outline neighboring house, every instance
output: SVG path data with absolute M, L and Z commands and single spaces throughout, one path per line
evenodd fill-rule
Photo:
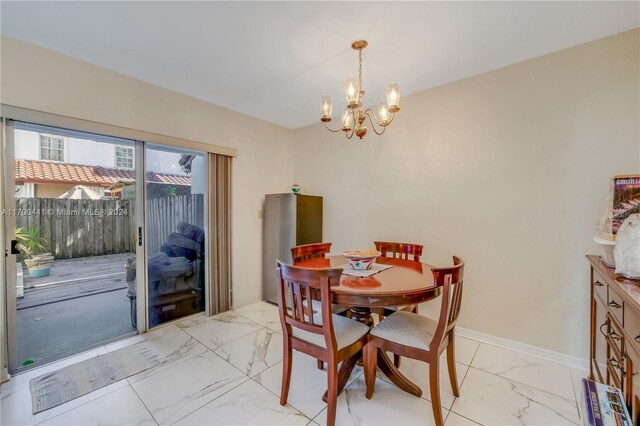
M 15 160 L 15 173 L 17 197 L 56 198 L 76 185 L 83 185 L 103 194 L 117 182 L 135 182 L 135 172 L 130 170 L 54 162 L 27 160 Z M 164 174 L 152 172 L 147 172 L 147 183 L 152 184 L 171 185 L 177 187 L 187 187 L 191 185 L 191 178 L 187 175 Z
M 69 137 L 46 133 L 15 129 L 15 174 L 16 197 L 56 198 L 77 185 L 84 185 L 104 195 L 110 196 L 109 189 L 118 182 L 135 182 L 134 159 L 134 147 L 130 146 Z M 182 171 L 180 167 L 181 155 L 170 152 L 149 151 L 147 161 L 150 170 L 147 174 L 147 182 L 153 186 L 162 185 L 175 186 L 179 193 L 186 191 L 191 184 L 191 177 Z

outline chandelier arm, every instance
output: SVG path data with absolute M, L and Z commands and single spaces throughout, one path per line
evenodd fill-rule
M 350 131 L 345 132 L 345 135 L 349 140 L 354 136 L 355 132 L 356 124 L 354 120 L 351 131 L 349 132 Z
M 395 117 L 396 113 L 392 113 L 391 118 L 387 124 L 387 126 L 391 124 L 393 121 Z
M 365 112 L 365 114 L 369 119 L 371 126 L 373 130 L 377 135 L 381 135 L 385 132 L 386 128 L 385 126 L 380 126 L 383 129 L 379 132 L 376 128 L 376 123 L 379 125 L 379 124 L 375 118 L 374 116 L 372 119 L 372 110 L 368 108 Z
M 375 119 L 375 123 L 379 125 L 380 127 L 384 127 L 377 119 L 375 115 L 375 114 L 371 108 L 370 108 L 365 111 L 365 112 L 368 116 L 369 114 L 369 119 L 373 122 Z
M 324 122 L 326 129 L 332 132 L 336 133 L 342 131 L 342 128 L 338 128 L 337 130 L 334 130 L 330 128 L 327 122 Z

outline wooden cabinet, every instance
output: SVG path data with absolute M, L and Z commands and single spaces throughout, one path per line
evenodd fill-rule
M 617 387 L 622 390 L 635 425 L 640 417 L 640 280 L 631 280 L 615 275 L 614 270 L 609 268 L 596 256 L 587 256 L 591 266 L 591 299 L 590 378 Z
M 594 378 L 601 382 L 606 382 L 607 343 L 605 338 L 608 326 L 608 318 L 604 302 L 602 301 L 596 296 L 592 302 L 592 322 L 595 327 L 595 333 L 600 334 L 599 338 L 592 340 L 592 367 L 591 371 Z

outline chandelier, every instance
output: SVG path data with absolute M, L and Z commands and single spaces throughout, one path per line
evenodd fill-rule
M 385 86 L 386 100 L 377 104 L 377 114 L 370 108 L 364 109 L 362 99 L 365 93 L 362 83 L 362 51 L 369 43 L 364 40 L 354 41 L 351 48 L 358 51 L 359 63 L 358 78 L 352 77 L 347 79 L 345 83 L 345 91 L 347 103 L 341 114 L 341 127 L 334 130 L 327 125 L 332 119 L 333 100 L 331 95 L 322 95 L 321 100 L 321 109 L 322 115 L 321 120 L 329 131 L 336 133 L 342 131 L 349 140 L 355 135 L 361 139 L 367 134 L 367 127 L 364 122 L 368 119 L 374 132 L 379 135 L 383 134 L 399 110 L 400 92 L 400 86 L 398 82 L 390 82 Z

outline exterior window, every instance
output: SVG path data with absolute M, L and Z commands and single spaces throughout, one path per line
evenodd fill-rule
M 40 135 L 40 151 L 42 160 L 57 161 L 64 162 L 64 139 L 60 137 L 52 136 Z
M 133 152 L 133 147 L 117 146 L 115 148 L 115 164 L 116 168 L 133 169 L 134 165 Z

